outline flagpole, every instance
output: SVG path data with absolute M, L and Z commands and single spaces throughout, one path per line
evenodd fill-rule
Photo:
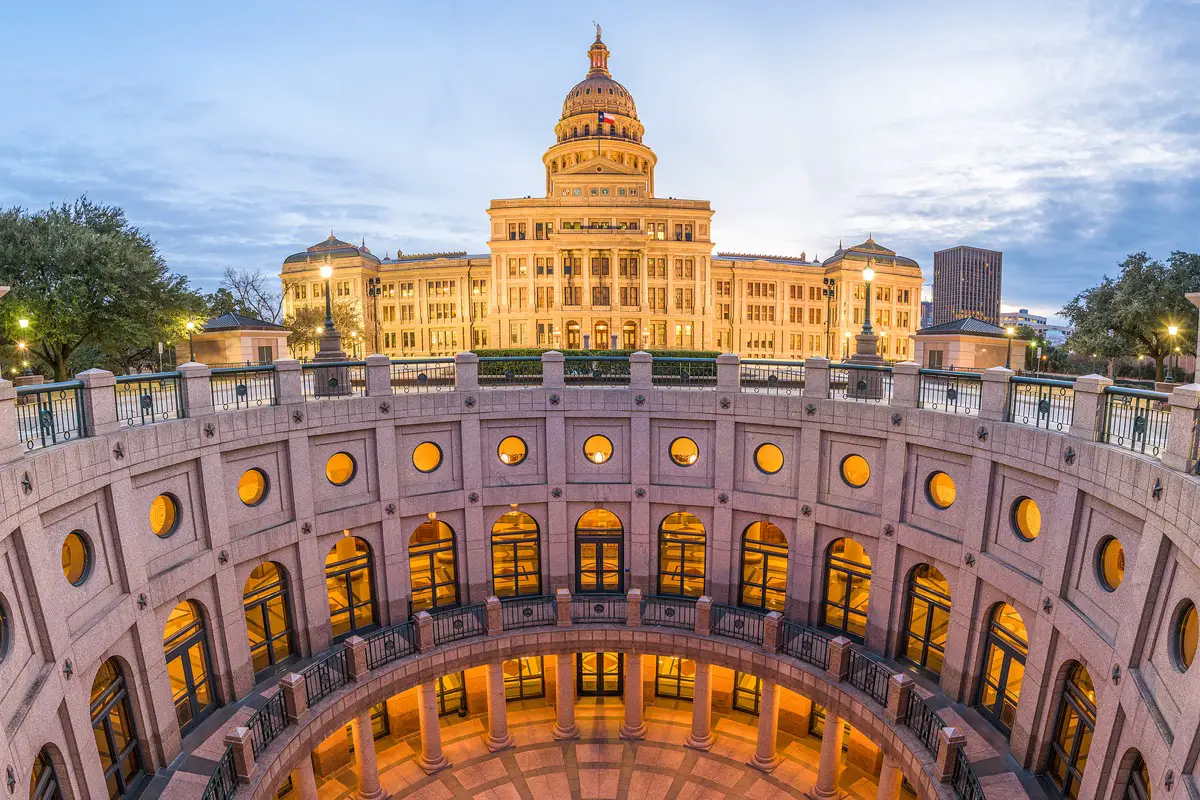
M 599 137 L 602 130 L 604 116 L 604 112 L 598 112 L 598 119 L 597 132 L 598 136 L 597 149 L 598 158 L 602 156 L 601 147 L 601 141 Z

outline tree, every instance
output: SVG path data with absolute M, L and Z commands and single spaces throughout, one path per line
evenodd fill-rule
M 278 323 L 282 317 L 283 301 L 289 285 L 285 280 L 279 287 L 264 274 L 247 270 L 238 270 L 228 266 L 224 271 L 218 290 L 207 297 L 212 316 L 233 312 L 272 323 Z
M 205 314 L 204 298 L 190 287 L 186 277 L 170 272 L 151 239 L 128 221 L 121 208 L 95 204 L 85 197 L 34 214 L 16 206 L 0 212 L 0 282 L 12 288 L 0 307 L 0 344 L 13 348 L 21 341 L 28 341 L 28 353 L 47 367 L 55 380 L 66 380 L 71 370 L 115 363 L 127 363 L 156 354 L 157 342 L 183 338 L 185 320 Z M 17 323 L 21 317 L 29 320 L 29 329 L 21 329 Z
M 1191 322 L 1196 310 L 1185 298 L 1185 293 L 1200 290 L 1200 255 L 1176 251 L 1165 263 L 1152 259 L 1144 252 L 1132 254 L 1119 264 L 1120 272 L 1116 279 L 1107 276 L 1098 284 L 1080 293 L 1063 308 L 1062 313 L 1076 328 L 1068 344 L 1075 351 L 1108 359 L 1144 355 L 1154 360 L 1156 380 L 1162 380 L 1164 362 L 1175 346 L 1194 340 L 1195 327 Z M 1180 327 L 1174 340 L 1167 334 L 1171 324 Z
M 282 324 L 290 330 L 288 341 L 289 350 L 295 355 L 306 348 L 314 351 L 319 342 L 320 336 L 317 331 L 323 329 L 325 318 L 324 304 L 304 306 L 285 318 Z M 344 300 L 334 300 L 332 307 L 332 314 L 336 329 L 340 332 L 343 338 L 342 349 L 347 350 L 350 346 L 352 332 L 361 337 L 363 333 L 363 324 L 362 315 L 354 303 Z

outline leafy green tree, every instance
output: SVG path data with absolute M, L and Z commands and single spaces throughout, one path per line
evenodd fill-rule
M 294 313 L 286 316 L 282 324 L 289 329 L 288 346 L 294 356 L 306 351 L 314 352 L 319 343 L 320 337 L 316 330 L 324 328 L 325 315 L 324 302 L 319 304 L 301 307 Z M 360 338 L 364 331 L 363 317 L 355 304 L 345 300 L 334 300 L 332 306 L 332 314 L 335 326 L 342 336 L 342 349 L 349 354 L 351 347 L 351 334 L 356 332 Z
M 1107 276 L 1098 284 L 1080 293 L 1063 308 L 1062 313 L 1076 327 L 1068 345 L 1076 351 L 1108 359 L 1144 355 L 1154 360 L 1156 380 L 1162 380 L 1164 362 L 1176 346 L 1185 347 L 1195 336 L 1195 310 L 1184 294 L 1200 290 L 1200 255 L 1176 251 L 1163 263 L 1142 252 L 1132 254 L 1119 264 L 1120 272 L 1116 278 Z M 1171 324 L 1180 327 L 1174 340 L 1167 334 Z
M 190 287 L 186 277 L 170 272 L 150 237 L 131 224 L 119 207 L 98 205 L 85 197 L 35 213 L 16 206 L 0 212 L 0 282 L 12 288 L 0 305 L 0 344 L 14 349 L 20 341 L 28 342 L 28 352 L 57 380 L 66 380 L 72 370 L 154 360 L 158 342 L 184 338 L 184 322 L 204 316 L 206 305 L 202 296 Z M 28 330 L 18 327 L 20 318 L 29 319 Z

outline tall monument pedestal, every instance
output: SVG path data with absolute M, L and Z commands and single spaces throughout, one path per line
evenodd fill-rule
M 321 334 L 319 349 L 313 360 L 314 364 L 329 363 L 328 367 L 318 367 L 313 370 L 314 376 L 313 394 L 317 397 L 338 397 L 352 394 L 350 369 L 343 364 L 348 358 L 340 346 L 342 335 L 336 330 L 327 330 Z
M 856 338 L 856 352 L 845 362 L 849 365 L 846 392 L 847 399 L 864 400 L 880 400 L 886 398 L 888 394 L 885 382 L 890 376 L 879 368 L 884 366 L 884 360 L 878 353 L 878 336 L 871 334 L 858 334 Z M 867 369 L 855 369 L 855 365 L 865 367 Z

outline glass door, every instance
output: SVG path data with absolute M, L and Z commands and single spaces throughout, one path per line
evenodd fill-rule
M 616 593 L 623 593 L 623 550 L 621 538 L 608 536 L 601 537 L 581 536 L 577 538 L 577 592 Z
M 577 654 L 577 692 L 579 696 L 621 696 L 623 691 L 623 653 L 613 653 L 585 652 Z

